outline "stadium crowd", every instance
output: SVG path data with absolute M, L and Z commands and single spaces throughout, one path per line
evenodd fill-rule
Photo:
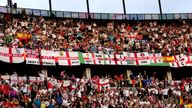
M 61 83 L 55 83 L 50 79 L 46 79 L 42 82 L 35 82 L 35 83 L 27 81 L 23 81 L 18 83 L 12 83 L 8 80 L 0 79 L 0 105 L 4 108 L 16 108 L 20 107 L 25 108 L 192 108 L 192 100 L 191 96 L 192 90 L 191 82 L 192 82 L 191 78 L 187 78 L 180 81 L 167 81 L 166 79 L 161 81 L 157 78 L 153 77 L 146 79 L 146 76 L 140 74 L 135 76 L 131 74 L 131 80 L 127 80 L 123 75 L 112 77 L 106 76 L 100 79 L 110 79 L 109 84 L 111 86 L 106 86 L 102 85 L 99 89 L 99 85 L 96 84 L 92 81 L 99 79 L 98 75 L 92 78 L 87 80 L 88 81 L 82 80 L 78 80 L 74 76 L 70 77 L 64 74 L 56 81 Z M 71 82 L 68 87 L 63 86 L 64 84 L 61 80 L 70 80 Z
M 122 51 L 133 52 L 144 52 L 161 53 L 164 55 L 174 55 L 180 53 L 191 53 L 192 43 L 192 25 L 190 21 L 171 21 L 167 23 L 159 21 L 132 21 L 128 22 L 106 21 L 83 20 L 71 19 L 63 19 L 39 17 L 31 15 L 26 15 L 24 12 L 14 16 L 5 15 L 1 15 L 0 22 L 0 43 L 2 46 L 15 47 L 21 47 L 33 49 L 41 49 L 56 50 L 88 52 L 112 54 L 117 53 L 121 53 Z M 122 76 L 120 77 L 112 77 L 106 76 L 105 79 L 110 79 L 110 87 L 103 87 L 99 90 L 92 81 L 99 78 L 95 76 L 86 82 L 80 82 L 74 76 L 70 77 L 66 74 L 57 80 L 71 80 L 71 86 L 67 87 L 59 86 L 46 78 L 43 82 L 37 82 L 33 83 L 26 81 L 15 84 L 13 84 L 6 80 L 0 79 L 0 106 L 4 108 L 15 108 L 19 107 L 30 108 L 62 108 L 60 107 L 69 108 L 179 108 L 192 108 L 192 85 L 191 87 L 192 78 L 187 78 L 178 82 L 174 81 L 161 80 L 161 81 L 154 77 L 148 78 L 141 75 L 136 76 L 132 75 L 130 80 L 128 80 Z
M 2 26 L 5 35 L 0 39 L 0 44 L 7 46 L 15 46 L 28 48 L 39 49 L 59 50 L 72 51 L 90 52 L 105 53 L 121 53 L 121 51 L 136 52 L 156 52 L 161 53 L 165 55 L 172 55 L 180 53 L 187 53 L 191 51 L 192 45 L 191 39 L 192 35 L 192 29 L 190 21 L 171 21 L 167 23 L 160 21 L 127 21 L 122 22 L 114 21 L 98 21 L 90 20 L 86 21 L 71 19 L 46 18 L 42 17 L 36 17 L 32 15 L 26 15 L 24 11 L 23 13 L 13 17 L 6 15 L 1 18 L 0 23 L 3 27 Z

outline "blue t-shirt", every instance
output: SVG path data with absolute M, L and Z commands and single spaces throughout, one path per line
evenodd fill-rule
M 57 94 L 56 98 L 57 100 L 57 102 L 59 105 L 62 104 L 63 100 L 61 95 Z
M 54 108 L 54 105 L 53 104 L 49 104 L 48 108 Z
M 34 102 L 35 106 L 38 108 L 40 108 L 41 107 L 41 103 L 39 99 L 36 99 Z

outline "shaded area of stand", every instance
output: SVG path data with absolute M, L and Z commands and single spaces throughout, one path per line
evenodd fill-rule
M 2 75 L 6 73 L 11 74 L 16 71 L 18 74 L 19 75 L 23 76 L 24 75 L 33 76 L 37 76 L 39 71 L 46 68 L 48 72 L 48 76 L 52 76 L 58 77 L 60 76 L 60 72 L 64 70 L 66 74 L 70 75 L 68 76 L 74 75 L 77 77 L 82 77 L 83 73 L 87 67 L 91 69 L 91 75 L 94 76 L 94 75 L 105 76 L 106 74 L 111 76 L 112 77 L 116 75 L 124 74 L 127 70 L 131 70 L 134 75 L 135 76 L 139 74 L 139 73 L 144 74 L 145 70 L 148 77 L 149 77 L 154 75 L 160 79 L 162 79 L 166 76 L 166 72 L 169 71 L 171 71 L 173 78 L 174 79 L 180 79 L 188 77 L 192 77 L 192 67 L 173 68 L 167 67 L 157 67 L 139 66 L 117 66 L 111 65 L 113 66 L 105 65 L 89 65 L 71 66 L 46 66 L 32 65 L 28 65 L 24 63 L 18 64 L 12 64 L 8 63 L 0 62 L 0 68 L 1 66 L 0 74 Z

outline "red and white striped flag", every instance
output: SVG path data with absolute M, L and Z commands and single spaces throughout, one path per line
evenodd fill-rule
M 191 48 L 189 47 L 187 48 L 188 52 L 187 59 L 186 66 L 192 66 L 192 61 Z
M 40 57 L 39 59 L 40 55 L 39 57 L 39 51 L 37 50 L 25 50 L 26 64 L 40 65 Z
M 170 67 L 181 67 L 186 66 L 187 61 L 188 59 L 186 55 L 182 54 L 178 55 L 175 55 L 174 58 L 175 59 L 174 62 L 169 63 L 170 65 Z

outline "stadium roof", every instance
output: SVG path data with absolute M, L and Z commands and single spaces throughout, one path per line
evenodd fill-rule
M 99 13 L 123 13 L 123 5 L 122 0 L 89 0 L 89 2 L 90 12 Z M 125 0 L 126 10 L 127 13 L 159 13 L 159 9 L 158 0 Z M 192 0 L 161 0 L 162 8 L 163 13 L 192 13 L 192 7 L 191 9 Z M 52 0 L 52 6 L 53 10 L 70 11 L 86 12 L 87 10 L 86 0 Z M 11 0 L 14 2 L 12 3 L 17 3 L 18 7 L 30 8 L 41 9 L 49 9 L 49 0 L 38 0 L 38 2 L 37 4 L 37 0 Z M 1 6 L 5 6 L 7 4 L 7 0 L 1 0 L 0 4 Z

